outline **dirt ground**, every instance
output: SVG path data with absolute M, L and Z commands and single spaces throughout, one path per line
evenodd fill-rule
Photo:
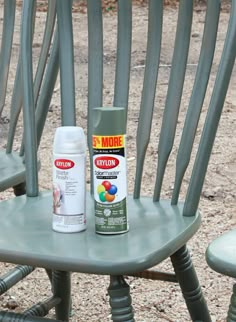
M 205 260 L 205 251 L 209 242 L 224 232 L 236 226 L 236 165 L 236 69 L 233 74 L 213 151 L 200 202 L 200 207 L 202 214 L 202 225 L 200 229 L 188 245 L 212 316 L 212 320 L 220 322 L 225 320 L 232 288 L 233 280 L 216 273 L 209 268 Z M 129 276 L 127 280 L 130 285 L 136 321 L 151 322 L 159 321 L 178 322 L 190 321 L 185 304 L 178 286 L 167 282 L 143 280 Z M 135 6 L 133 10 L 134 14 L 133 21 L 134 26 L 132 52 L 130 97 L 129 101 L 128 152 L 129 191 L 132 191 L 135 162 L 136 130 L 144 70 L 146 43 L 147 21 L 147 6 Z M 165 10 L 161 60 L 155 104 L 154 119 L 151 138 L 145 166 L 145 172 L 142 190 L 143 194 L 151 194 L 153 190 L 153 172 L 156 168 L 157 148 L 161 116 L 163 112 L 172 56 L 172 49 L 178 10 L 168 6 Z M 109 283 L 109 277 L 93 276 L 82 274 L 72 274 L 73 315 L 70 321 L 98 321 L 102 322 L 110 321 L 109 301 L 106 289 Z M 173 186 L 174 160 L 187 106 L 190 96 L 198 59 L 205 14 L 204 6 L 195 10 L 188 64 L 178 124 L 175 144 L 167 169 L 163 191 L 163 197 L 170 196 Z M 77 121 L 78 125 L 86 128 L 87 80 L 87 21 L 86 16 L 80 12 L 74 12 L 74 40 L 75 44 Z M 21 310 L 32 305 L 36 301 L 46 297 L 50 292 L 48 280 L 43 270 L 38 269 L 19 284 L 0 297 L 0 307 L 4 309 L 15 306 L 15 311 Z M 59 84 L 58 79 L 40 147 L 40 157 L 42 164 L 40 175 L 40 189 L 51 189 L 52 176 L 51 161 L 53 136 L 56 127 L 60 125 L 60 107 Z M 113 87 L 116 46 L 116 17 L 113 13 L 109 13 L 104 16 L 104 105 L 111 105 L 113 97 Z M 226 32 L 229 14 L 225 9 L 221 14 L 215 55 L 211 77 L 197 134 L 196 142 L 199 141 L 200 131 L 203 125 L 217 71 L 217 67 Z M 5 145 L 4 138 L 7 132 L 7 121 L 9 109 L 11 91 L 19 48 L 19 33 L 20 7 L 16 12 L 17 23 L 13 47 L 13 56 L 6 105 L 2 116 L 5 121 L 0 124 L 1 148 Z M 36 15 L 37 20 L 34 41 L 34 55 L 36 59 L 39 55 L 45 17 L 45 12 L 39 10 Z M 12 198 L 12 189 L 0 194 L 0 200 Z M 157 267 L 161 270 L 172 270 L 168 260 Z M 0 269 L 3 273 L 12 265 L 1 264 Z M 17 135 L 15 145 L 17 149 L 21 138 Z M 184 181 L 186 187 L 189 180 L 189 171 Z M 181 194 L 182 199 L 187 189 L 183 187 Z

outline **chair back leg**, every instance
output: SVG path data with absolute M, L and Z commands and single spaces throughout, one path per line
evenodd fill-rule
M 15 186 L 13 186 L 15 196 L 20 196 L 25 194 L 26 192 L 26 186 L 25 182 L 23 182 Z

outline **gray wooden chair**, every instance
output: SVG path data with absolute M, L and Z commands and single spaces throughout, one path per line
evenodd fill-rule
M 236 277 L 236 231 L 234 228 L 233 230 L 226 232 L 211 242 L 207 249 L 206 254 L 206 258 L 207 262 L 211 268 L 217 272 L 235 279 Z M 229 307 L 227 318 L 227 322 L 236 322 L 236 285 L 234 282 L 233 291 Z
M 6 1 L 4 3 L 4 11 L 2 35 L 0 59 L 0 115 L 2 121 L 0 125 L 0 136 L 1 140 L 0 153 L 0 192 L 13 186 L 15 195 L 20 195 L 25 193 L 25 175 L 24 152 L 23 146 L 16 152 L 14 145 L 14 138 L 23 134 L 20 132 L 21 125 L 18 126 L 19 118 L 22 108 L 22 102 L 23 96 L 22 92 L 21 71 L 21 63 L 20 56 L 15 72 L 13 63 L 10 68 L 13 38 L 15 25 L 15 17 L 16 1 Z M 53 84 L 56 73 L 50 75 L 51 87 L 44 86 L 40 92 L 52 37 L 54 30 L 56 11 L 56 0 L 50 0 L 49 5 L 40 56 L 37 66 L 34 82 L 34 92 L 38 132 L 38 141 L 37 145 L 39 145 L 47 111 L 49 107 L 53 89 Z M 15 73 L 15 80 L 13 88 L 8 84 L 8 78 L 9 72 Z M 6 102 L 7 90 L 11 95 L 11 103 Z M 3 124 L 5 119 L 9 119 L 9 124 Z M 32 34 L 34 27 L 34 21 L 32 27 Z M 4 118 L 3 111 L 6 111 Z
M 93 197 L 88 191 L 86 204 L 88 223 L 87 231 L 75 234 L 60 234 L 52 231 L 52 191 L 39 191 L 38 184 L 37 141 L 32 70 L 32 26 L 34 1 L 24 1 L 21 50 L 24 97 L 24 135 L 27 194 L 0 203 L 0 212 L 2 216 L 2 223 L 0 227 L 0 261 L 42 267 L 53 271 L 53 296 L 36 310 L 30 309 L 22 315 L 8 312 L 0 312 L 0 320 L 9 321 L 17 318 L 21 321 L 44 321 L 44 318 L 36 318 L 35 315 L 45 316 L 50 308 L 56 306 L 56 320 L 68 321 L 70 306 L 70 272 L 110 275 L 110 284 L 108 290 L 113 321 L 134 321 L 134 314 L 131 303 L 130 290 L 124 278 L 126 274 L 168 280 L 178 280 L 192 320 L 206 322 L 211 320 L 186 244 L 197 231 L 200 225 L 200 215 L 198 209 L 201 191 L 226 94 L 236 54 L 236 0 L 232 0 L 231 17 L 222 55 L 213 91 L 185 199 L 180 202 L 179 194 L 184 175 L 189 163 L 195 136 L 210 74 L 215 47 L 220 7 L 220 0 L 208 0 L 204 32 L 200 56 L 191 97 L 187 111 L 183 132 L 177 154 L 173 193 L 170 199 L 161 198 L 161 191 L 166 165 L 173 147 L 185 75 L 191 32 L 193 5 L 193 0 L 181 0 L 170 77 L 158 146 L 158 167 L 152 196 L 141 196 L 140 192 L 145 157 L 150 137 L 158 72 L 160 63 L 163 9 L 163 1 L 150 0 L 146 59 L 142 93 L 137 128 L 136 172 L 133 182 L 135 191 L 128 198 L 128 207 L 130 230 L 126 234 L 107 236 L 95 234 L 94 223 L 94 206 Z M 57 0 L 57 8 L 61 85 L 62 125 L 76 125 L 73 40 L 71 1 Z M 93 107 L 103 106 L 103 32 L 101 0 L 88 0 L 88 30 L 89 34 L 88 81 L 88 144 L 91 155 L 91 139 L 93 123 Z M 128 107 L 131 47 L 132 17 L 132 0 L 120 1 L 118 3 L 118 30 L 114 106 Z M 175 276 L 148 270 L 170 257 L 175 271 Z

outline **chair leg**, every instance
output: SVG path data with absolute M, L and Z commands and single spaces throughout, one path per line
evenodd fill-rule
M 45 270 L 52 285 L 52 283 L 53 275 L 52 270 L 46 269 Z
M 131 303 L 132 302 L 130 294 L 130 289 L 129 285 L 125 281 L 123 276 L 110 276 L 110 284 L 108 289 L 108 293 L 110 297 L 110 303 L 112 316 L 112 320 L 115 322 L 135 322 L 134 318 L 133 309 Z
M 231 297 L 231 300 L 228 312 L 227 319 L 226 321 L 229 322 L 236 322 L 236 284 L 234 284 L 233 289 L 233 293 Z
M 174 254 L 171 256 L 171 260 L 179 283 L 187 306 L 189 312 L 191 317 L 192 321 L 197 321 L 210 322 L 211 320 L 207 306 L 207 305 L 203 296 L 199 282 L 194 268 L 190 255 L 186 246 L 186 245 L 181 248 Z
M 55 308 L 56 314 L 56 318 L 59 320 L 68 322 L 69 320 L 71 305 L 71 276 L 70 272 L 57 271 L 53 271 L 52 274 L 52 278 L 53 292 L 55 296 L 60 297 L 61 301 Z
M 26 194 L 26 189 L 25 182 L 23 182 L 13 187 L 15 196 L 20 196 Z

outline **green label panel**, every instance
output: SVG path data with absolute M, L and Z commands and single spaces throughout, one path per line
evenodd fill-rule
M 124 232 L 128 230 L 127 218 L 126 213 L 126 198 L 119 202 L 110 204 L 105 204 L 95 201 L 95 216 L 96 224 L 95 222 L 96 232 L 100 233 L 115 234 L 116 234 Z

